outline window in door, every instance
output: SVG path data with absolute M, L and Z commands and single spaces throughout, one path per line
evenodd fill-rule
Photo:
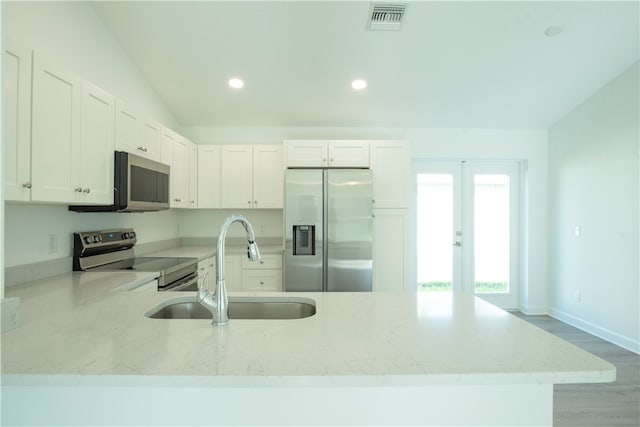
M 516 308 L 518 303 L 517 287 L 519 251 L 518 227 L 519 211 L 519 162 L 443 161 L 424 161 L 415 164 L 415 246 L 416 286 L 418 291 L 440 291 L 471 292 L 504 308 Z

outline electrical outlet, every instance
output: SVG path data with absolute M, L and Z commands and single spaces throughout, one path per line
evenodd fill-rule
M 48 237 L 48 252 L 49 254 L 53 254 L 57 253 L 58 249 L 58 244 L 57 235 L 55 234 L 49 234 Z
M 581 227 L 579 226 L 575 226 L 574 231 L 575 237 L 581 237 Z
M 576 290 L 574 295 L 575 301 L 575 302 L 580 303 L 581 303 L 581 292 L 578 290 Z

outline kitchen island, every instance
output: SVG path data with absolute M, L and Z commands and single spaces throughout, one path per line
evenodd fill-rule
M 125 273 L 72 273 L 7 289 L 7 296 L 21 298 L 21 327 L 2 334 L 2 425 L 497 425 L 552 425 L 552 384 L 613 382 L 616 367 L 469 294 L 315 293 L 294 294 L 315 301 L 316 315 L 296 320 L 233 320 L 225 327 L 212 327 L 209 320 L 173 320 L 145 318 L 144 313 L 167 300 L 193 293 L 113 292 L 127 283 L 151 279 L 153 274 Z

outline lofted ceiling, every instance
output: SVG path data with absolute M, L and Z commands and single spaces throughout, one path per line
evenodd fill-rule
M 639 57 L 639 2 L 454 2 L 409 1 L 401 31 L 367 31 L 370 1 L 308 1 L 108 2 L 90 3 L 182 126 L 308 126 L 546 128 L 634 63 Z M 236 75 L 246 82 L 241 90 L 231 89 L 226 82 Z M 369 84 L 364 91 L 353 91 L 351 81 L 359 77 Z M 552 25 L 564 30 L 554 37 L 545 36 L 545 30 Z

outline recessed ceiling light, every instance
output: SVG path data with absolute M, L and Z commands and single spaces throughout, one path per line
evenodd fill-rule
M 229 86 L 236 89 L 242 88 L 244 86 L 244 82 L 241 79 L 237 78 L 230 78 L 228 82 Z
M 552 25 L 547 28 L 544 33 L 546 37 L 553 37 L 558 35 L 563 32 L 563 28 L 559 26 L 554 26 Z
M 365 81 L 361 79 L 357 79 L 353 81 L 351 85 L 354 90 L 363 90 L 367 85 L 366 81 Z

